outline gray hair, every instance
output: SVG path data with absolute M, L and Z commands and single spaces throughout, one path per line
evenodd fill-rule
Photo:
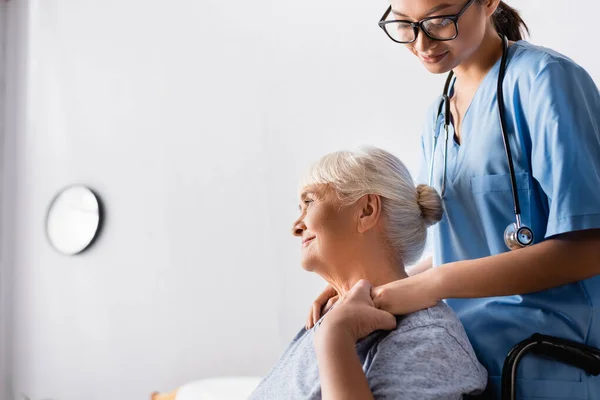
M 334 189 L 342 205 L 351 205 L 367 194 L 375 194 L 381 197 L 383 221 L 388 243 L 395 253 L 396 258 L 406 266 L 414 263 L 422 256 L 427 236 L 427 228 L 441 220 L 443 213 L 441 199 L 435 189 L 426 185 L 415 186 L 407 167 L 396 157 L 387 151 L 372 147 L 364 147 L 356 151 L 340 151 L 327 154 L 311 166 L 301 183 L 301 188 L 316 185 L 329 185 Z

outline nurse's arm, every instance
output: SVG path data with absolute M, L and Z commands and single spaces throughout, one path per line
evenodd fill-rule
M 600 273 L 600 229 L 564 233 L 526 248 L 478 259 L 462 261 L 446 264 L 418 276 L 431 279 L 434 294 L 439 300 L 447 298 L 470 298 L 522 294 L 535 292 L 590 278 Z
M 404 315 L 433 306 L 443 299 L 456 298 L 471 298 L 514 295 L 535 292 L 590 278 L 600 273 L 600 229 L 565 233 L 526 248 L 478 259 L 448 263 L 412 276 L 374 288 L 372 294 L 376 307 L 396 315 Z

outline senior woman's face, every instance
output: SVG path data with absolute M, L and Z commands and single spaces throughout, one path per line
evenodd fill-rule
M 337 265 L 343 265 L 347 259 L 352 257 L 352 248 L 357 236 L 357 229 L 356 207 L 351 205 L 342 207 L 334 190 L 325 185 L 316 185 L 304 188 L 300 197 L 300 217 L 293 223 L 293 234 L 301 239 L 302 257 L 302 265 L 305 270 L 317 272 L 323 271 L 334 272 L 330 270 Z

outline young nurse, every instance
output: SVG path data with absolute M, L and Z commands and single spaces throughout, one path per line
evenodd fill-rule
M 486 398 L 499 399 L 501 369 L 510 348 L 537 332 L 600 348 L 600 239 L 600 97 L 598 87 L 584 69 L 566 56 L 523 40 L 522 33 L 527 28 L 517 12 L 500 0 L 392 0 L 380 23 L 388 37 L 413 53 L 432 74 L 454 73 L 444 92 L 445 96 L 435 100 L 427 116 L 422 134 L 422 183 L 431 183 L 442 196 L 445 217 L 433 228 L 433 256 L 409 270 L 410 277 L 371 289 L 375 306 L 399 316 L 431 307 L 443 300 L 458 314 L 478 357 L 490 374 Z M 519 399 L 600 399 L 600 377 L 590 376 L 580 369 L 530 354 L 519 364 L 517 390 Z M 321 307 L 337 294 L 328 287 L 313 305 L 308 324 L 310 328 L 321 315 Z M 500 94 L 504 123 L 504 134 L 498 110 Z M 589 51 L 597 51 L 599 45 L 589 38 Z M 498 88 L 499 73 L 504 75 Z M 569 29 L 559 25 L 555 29 Z

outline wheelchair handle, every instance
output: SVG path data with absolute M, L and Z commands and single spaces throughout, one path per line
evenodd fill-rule
M 521 358 L 529 351 L 539 355 L 549 356 L 561 362 L 583 369 L 588 374 L 596 376 L 600 374 L 600 350 L 590 346 L 564 339 L 535 333 L 530 338 L 526 339 L 514 346 L 508 354 L 503 367 L 501 382 L 502 400 L 512 400 L 516 399 L 516 374 L 517 366 Z
M 531 338 L 537 342 L 537 346 L 531 349 L 533 352 L 540 355 L 546 355 L 556 359 L 564 363 L 583 369 L 588 374 L 596 376 L 600 374 L 600 350 L 583 344 L 559 338 L 538 334 L 534 334 Z

